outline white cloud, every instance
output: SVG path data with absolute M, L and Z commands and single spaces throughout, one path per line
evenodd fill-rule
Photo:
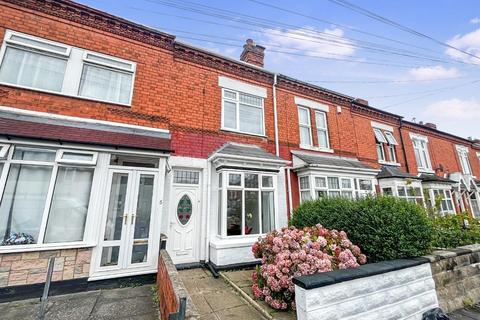
M 446 68 L 442 66 L 434 66 L 430 67 L 421 67 L 410 69 L 409 72 L 410 78 L 417 80 L 435 80 L 440 79 L 453 78 L 458 77 L 460 73 L 459 73 L 458 69 L 454 68 Z
M 451 39 L 446 42 L 450 45 L 474 55 L 480 56 L 480 27 L 474 31 L 467 33 L 463 35 L 456 35 Z M 454 58 L 460 59 L 464 61 L 468 61 L 478 63 L 480 63 L 480 59 L 467 55 L 452 48 L 448 48 L 446 51 L 446 54 Z
M 471 24 L 480 24 L 480 19 L 479 17 L 475 17 L 474 19 L 473 17 L 470 21 Z
M 315 28 L 310 27 L 306 27 L 301 29 L 290 29 L 285 31 L 276 29 L 266 29 L 262 42 L 265 46 L 267 50 L 277 50 L 297 53 L 321 57 L 332 57 L 339 58 L 351 56 L 356 52 L 352 42 L 344 38 L 344 30 L 337 28 L 321 30 L 326 34 L 319 34 Z
M 423 112 L 423 115 L 430 119 L 446 119 L 450 122 L 457 120 L 467 120 L 472 122 L 480 120 L 480 101 L 474 100 L 475 99 L 468 100 L 464 100 L 456 98 L 451 98 L 453 99 L 442 100 L 431 104 L 427 106 Z

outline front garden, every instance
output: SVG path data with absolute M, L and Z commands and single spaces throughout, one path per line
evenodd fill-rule
M 423 256 L 430 253 L 434 248 L 450 248 L 480 242 L 480 222 L 464 214 L 442 216 L 433 209 L 426 210 L 423 206 L 397 198 L 378 196 L 355 200 L 340 198 L 324 198 L 304 203 L 293 211 L 289 227 L 269 233 L 254 244 L 252 250 L 256 258 L 261 259 L 261 263 L 253 274 L 253 295 L 258 299 L 263 300 L 274 309 L 284 310 L 295 309 L 294 286 L 292 281 L 294 277 L 342 269 L 355 268 L 362 264 L 390 260 Z

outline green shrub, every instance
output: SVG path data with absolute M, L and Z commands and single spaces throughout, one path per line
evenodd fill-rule
M 432 217 L 434 227 L 433 240 L 432 245 L 437 248 L 451 248 L 476 243 L 480 243 L 480 226 L 479 221 L 470 217 L 467 213 L 442 216 L 436 215 Z M 465 218 L 468 222 L 468 227 L 464 228 L 464 222 Z
M 403 258 L 420 256 L 430 252 L 433 231 L 432 224 L 426 213 L 424 208 L 418 205 L 398 198 L 379 196 L 356 200 L 351 200 L 339 198 L 325 198 L 301 204 L 293 213 L 289 224 L 298 227 L 305 227 L 312 226 L 318 223 L 329 229 L 343 230 L 348 234 L 351 241 L 359 245 L 363 252 L 367 255 L 369 262 L 373 262 Z

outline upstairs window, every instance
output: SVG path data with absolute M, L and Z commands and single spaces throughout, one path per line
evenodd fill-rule
M 412 135 L 411 137 L 413 145 L 416 160 L 419 172 L 420 171 L 425 171 L 430 172 L 432 171 L 432 167 L 429 156 L 428 149 L 428 141 L 426 137 L 416 136 L 417 135 Z
M 384 131 L 378 128 L 374 128 L 374 133 L 376 140 L 376 145 L 377 155 L 379 162 L 397 163 L 396 152 L 396 146 L 398 143 L 395 138 L 392 132 L 384 130 Z
M 135 63 L 121 59 L 97 53 L 36 37 L 7 30 L 0 56 L 0 83 L 44 91 L 57 93 L 70 96 L 81 97 L 107 102 L 129 105 L 131 101 L 135 68 Z
M 312 147 L 311 124 L 310 116 L 310 112 L 308 108 L 300 107 L 298 107 L 299 128 L 300 136 L 300 145 L 306 147 Z
M 457 151 L 462 169 L 463 173 L 466 175 L 470 175 L 473 173 L 472 172 L 469 159 L 469 151 L 467 147 L 461 146 L 457 146 Z
M 327 117 L 325 112 L 321 111 L 315 111 L 315 119 L 317 132 L 318 144 L 319 147 L 324 149 L 328 149 L 330 148 L 329 143 L 328 132 L 327 121 Z
M 264 118 L 263 120 L 264 113 L 263 98 L 256 96 L 240 92 L 227 89 L 222 89 L 223 113 L 223 121 L 222 125 L 223 129 L 258 135 L 264 135 Z

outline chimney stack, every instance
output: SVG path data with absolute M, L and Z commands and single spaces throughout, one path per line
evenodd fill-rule
M 356 98 L 355 101 L 360 104 L 365 105 L 369 106 L 367 105 L 369 105 L 369 101 L 366 100 L 361 98 Z
M 437 129 L 437 125 L 433 123 L 428 123 L 430 122 L 426 123 L 423 125 L 429 128 L 434 129 L 436 130 Z
M 251 39 L 247 39 L 246 42 L 243 47 L 244 49 L 240 57 L 240 60 L 257 66 L 262 67 L 264 66 L 264 52 L 265 48 L 259 45 L 256 45 L 254 41 Z

